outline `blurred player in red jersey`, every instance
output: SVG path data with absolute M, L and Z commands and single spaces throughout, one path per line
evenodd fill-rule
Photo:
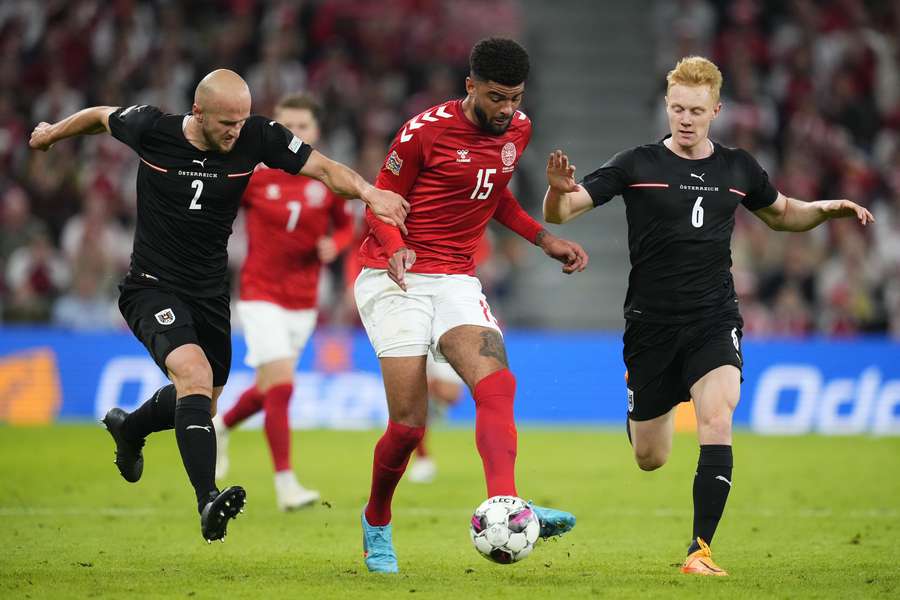
M 236 404 L 216 422 L 218 447 L 216 477 L 223 477 L 228 470 L 227 437 L 229 430 L 260 410 L 265 410 L 264 429 L 274 464 L 276 499 L 280 510 L 293 510 L 318 501 L 319 493 L 300 486 L 291 467 L 288 410 L 296 364 L 315 327 L 318 283 L 322 265 L 334 261 L 352 239 L 352 223 L 345 209 L 344 200 L 331 192 L 320 182 L 307 177 L 295 176 L 260 165 L 256 169 L 243 196 L 248 240 L 248 255 L 240 274 L 240 300 L 237 304 L 237 313 L 243 324 L 247 346 L 246 364 L 256 369 L 256 384 L 242 393 Z M 312 144 L 319 140 L 318 107 L 314 101 L 304 95 L 293 95 L 280 100 L 273 117 L 298 136 Z
M 523 210 L 506 186 L 531 137 L 531 121 L 519 109 L 530 64 L 526 51 L 513 40 L 492 38 L 477 43 L 471 53 L 465 100 L 450 100 L 413 118 L 397 133 L 377 180 L 377 187 L 402 194 L 411 204 L 405 237 L 396 227 L 382 227 L 369 212 L 366 219 L 372 230 L 360 249 L 364 267 L 355 283 L 355 295 L 360 315 L 381 364 L 389 411 L 388 428 L 375 447 L 372 483 L 369 499 L 362 516 L 365 561 L 370 572 L 398 572 L 398 565 L 392 542 L 391 499 L 412 453 L 424 435 L 427 414 L 426 357 L 430 351 L 438 362 L 449 362 L 470 389 L 476 404 L 476 442 L 483 464 L 489 497 L 500 495 L 518 496 L 515 484 L 516 431 L 513 413 L 515 379 L 508 366 L 502 335 L 476 277 L 473 257 L 489 219 L 494 218 L 563 263 L 564 273 L 583 271 L 588 259 L 580 245 L 552 236 Z M 574 526 L 574 515 L 556 510 L 532 506 L 540 522 L 543 538 L 564 533 Z

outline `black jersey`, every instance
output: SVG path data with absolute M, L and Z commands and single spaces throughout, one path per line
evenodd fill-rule
M 631 268 L 624 310 L 627 319 L 661 322 L 686 322 L 714 314 L 737 311 L 737 301 L 732 278 L 730 244 L 736 210 L 739 204 L 752 211 L 770 206 L 779 194 L 754 158 L 745 151 L 714 144 L 714 151 L 707 159 L 691 160 L 679 157 L 660 142 L 620 152 L 581 182 L 597 207 L 622 194 L 626 207 Z
M 227 244 L 243 193 L 258 162 L 295 174 L 301 170 L 312 150 L 285 127 L 261 116 L 250 116 L 246 121 L 231 151 L 224 153 L 200 150 L 187 141 L 183 131 L 186 115 L 165 114 L 149 104 L 118 109 L 109 116 L 109 124 L 112 135 L 132 148 L 140 157 L 137 185 L 137 223 L 132 256 L 132 270 L 172 288 L 198 296 L 213 296 L 227 291 Z

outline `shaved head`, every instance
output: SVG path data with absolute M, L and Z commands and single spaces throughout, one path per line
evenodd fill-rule
M 226 69 L 217 69 L 206 75 L 196 87 L 192 112 L 193 117 L 199 125 L 203 140 L 202 145 L 216 152 L 229 152 L 234 146 L 244 122 L 250 116 L 251 98 L 249 87 L 242 77 L 233 71 Z
M 194 103 L 206 110 L 212 110 L 224 104 L 229 104 L 245 100 L 249 106 L 250 100 L 250 89 L 242 77 L 233 71 L 226 69 L 218 69 L 209 73 L 200 81 L 195 90 Z

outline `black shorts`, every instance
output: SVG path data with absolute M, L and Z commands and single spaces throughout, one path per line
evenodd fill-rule
M 624 343 L 623 355 L 627 370 L 628 417 L 636 421 L 649 420 L 667 413 L 678 404 L 690 400 L 690 389 L 701 377 L 718 367 L 730 364 L 742 370 L 743 362 L 741 343 L 743 322 L 739 314 L 727 314 L 683 324 L 666 324 L 627 320 L 623 339 Z
M 139 278 L 130 272 L 120 284 L 119 308 L 134 335 L 144 344 L 158 366 L 168 376 L 165 361 L 169 353 L 176 348 L 186 344 L 197 344 L 203 349 L 212 369 L 214 387 L 224 386 L 227 381 L 231 364 L 231 326 L 229 297 L 227 293 L 209 297 L 194 297 Z

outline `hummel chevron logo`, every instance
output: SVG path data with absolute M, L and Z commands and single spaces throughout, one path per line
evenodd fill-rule
M 190 425 L 186 427 L 186 430 L 195 429 L 199 429 L 204 430 L 208 432 L 211 432 L 211 426 Z
M 208 159 L 206 158 L 205 158 L 201 160 L 194 159 L 193 158 L 192 163 L 196 163 L 200 165 L 203 168 L 205 168 L 205 161 Z
M 445 111 L 446 105 L 442 105 L 436 109 L 430 110 L 410 120 L 400 133 L 400 142 L 404 143 L 410 140 L 413 136 L 411 132 L 423 127 L 428 122 L 435 122 L 439 120 L 437 117 L 444 118 L 449 118 L 453 115 Z
M 704 179 L 705 173 L 703 173 L 699 175 L 693 174 L 695 173 L 690 173 L 690 176 L 696 178 L 705 183 Z
M 732 487 L 732 484 L 728 479 L 721 475 L 719 475 L 715 477 L 716 480 L 720 480 L 724 482 L 730 486 L 728 487 Z

